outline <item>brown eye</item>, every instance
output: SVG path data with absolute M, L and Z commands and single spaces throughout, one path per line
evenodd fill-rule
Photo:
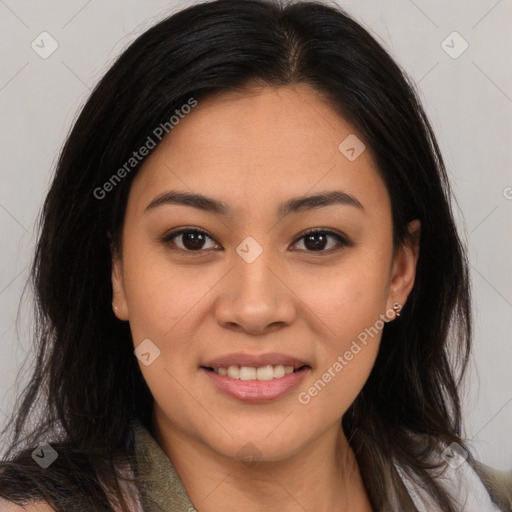
M 166 235 L 162 240 L 164 243 L 172 245 L 172 249 L 182 253 L 191 252 L 204 252 L 205 244 L 208 239 L 213 241 L 213 239 L 202 230 L 194 229 L 182 229 L 182 230 Z
M 351 245 L 346 238 L 341 235 L 331 231 L 325 230 L 313 230 L 302 236 L 296 243 L 296 245 L 303 240 L 303 244 L 307 252 L 324 252 L 329 253 L 338 250 L 343 246 L 347 246 Z M 328 247 L 329 243 L 329 239 L 334 239 L 336 243 L 332 244 Z

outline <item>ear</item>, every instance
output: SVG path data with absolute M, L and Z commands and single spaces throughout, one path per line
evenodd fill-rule
M 420 247 L 420 239 L 421 225 L 420 221 L 416 219 L 408 223 L 408 234 L 405 240 L 396 252 L 392 266 L 387 308 L 391 309 L 395 303 L 399 303 L 403 308 L 413 287 L 416 273 L 416 268 Z
M 118 251 L 114 249 L 112 252 L 112 274 L 111 274 L 113 294 L 112 301 L 112 305 L 114 313 L 118 319 L 125 321 L 129 319 L 128 307 L 126 299 L 124 281 L 122 263 L 122 258 Z

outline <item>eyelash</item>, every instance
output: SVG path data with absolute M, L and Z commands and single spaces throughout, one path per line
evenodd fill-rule
M 199 233 L 204 235 L 212 240 L 215 240 L 205 231 L 198 228 L 183 228 L 177 231 L 169 233 L 161 238 L 161 242 L 168 246 L 169 244 L 171 250 L 180 254 L 190 255 L 194 256 L 206 252 L 205 250 L 201 249 L 194 251 L 177 248 L 173 240 L 175 238 L 186 233 Z M 313 254 L 331 254 L 338 251 L 343 247 L 353 246 L 354 244 L 342 235 L 331 230 L 318 228 L 314 228 L 304 233 L 298 238 L 296 240 L 293 245 L 295 245 L 301 240 L 310 234 L 319 233 L 334 237 L 338 241 L 339 245 L 338 248 L 332 248 L 327 250 L 313 251 L 304 251 Z

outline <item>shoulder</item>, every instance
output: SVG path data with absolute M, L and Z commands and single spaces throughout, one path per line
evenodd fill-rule
M 75 510 L 90 510 L 87 505 L 91 502 L 92 497 L 102 502 L 107 502 L 107 498 L 98 482 L 93 468 L 87 455 L 69 444 L 55 442 L 50 446 L 58 456 L 48 464 L 41 465 L 33 456 L 35 449 L 24 449 L 13 458 L 8 460 L 0 460 L 0 511 L 54 512 L 54 507 L 64 510 L 70 510 L 76 506 Z
M 125 501 L 138 506 L 140 501 L 139 492 L 131 466 L 121 457 L 109 461 L 107 468 L 104 456 L 98 457 L 93 453 L 85 452 L 68 443 L 51 443 L 58 456 L 48 465 L 41 466 L 32 456 L 35 450 L 25 448 L 11 460 L 0 460 L 0 512 L 55 512 L 55 510 L 112 510 L 116 505 L 115 497 L 111 496 L 111 481 L 108 477 L 113 466 L 109 462 L 114 462 L 120 491 Z
M 436 449 L 428 458 L 434 465 L 428 471 L 439 486 L 442 487 L 460 512 L 472 512 L 476 510 L 484 512 L 496 512 L 501 511 L 512 512 L 512 478 L 510 474 L 496 470 L 477 461 L 471 457 L 463 457 L 444 446 L 444 450 Z M 423 511 L 438 510 L 434 497 L 428 489 L 421 485 L 400 467 L 396 466 L 398 471 L 418 510 Z
M 56 511 L 45 502 L 35 502 L 24 506 L 13 504 L 15 503 L 0 498 L 0 509 L 3 512 L 54 512 Z
M 507 472 L 498 470 L 475 460 L 471 464 L 472 468 L 479 478 L 494 502 L 498 504 L 503 510 L 512 510 L 512 471 Z

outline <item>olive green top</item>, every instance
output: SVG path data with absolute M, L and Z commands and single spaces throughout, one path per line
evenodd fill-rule
M 182 483 L 171 462 L 150 432 L 144 427 L 140 421 L 136 420 L 134 424 L 135 434 L 135 450 L 139 475 L 142 482 L 142 503 L 144 512 L 194 512 L 195 509 Z

